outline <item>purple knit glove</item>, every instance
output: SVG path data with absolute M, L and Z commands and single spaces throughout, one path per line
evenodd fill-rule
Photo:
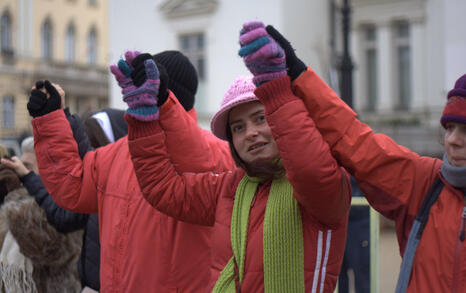
M 147 78 L 145 82 L 139 87 L 132 85 L 122 90 L 124 93 L 123 99 L 128 105 L 126 112 L 129 115 L 140 121 L 152 121 L 159 118 L 159 114 L 157 104 L 157 98 L 159 91 L 160 82 L 158 69 L 153 59 L 146 59 L 144 63 Z
M 286 63 L 284 51 L 277 43 L 274 39 L 270 37 L 265 28 L 264 24 L 260 21 L 250 21 L 243 24 L 243 27 L 240 33 L 240 41 L 241 49 L 239 50 L 239 54 L 243 59 L 248 69 L 253 75 L 253 82 L 258 86 L 266 82 L 286 75 Z
M 131 78 L 131 72 L 133 71 L 132 62 L 136 56 L 140 55 L 140 51 L 125 51 L 125 60 L 121 58 L 118 63 L 110 66 L 110 71 L 114 76 L 118 84 L 122 90 L 123 95 L 124 93 L 124 89 L 128 87 L 133 85 Z
M 125 60 L 120 59 L 117 65 L 111 65 L 110 70 L 115 77 L 119 85 L 122 89 L 123 99 L 128 105 L 127 114 L 140 121 L 152 121 L 158 119 L 159 115 L 157 104 L 157 98 L 160 84 L 158 68 L 152 59 L 145 60 L 144 63 L 147 79 L 142 85 L 138 87 L 134 85 L 131 76 L 132 70 L 133 72 L 132 61 L 141 53 L 137 51 L 127 51 L 125 54 Z

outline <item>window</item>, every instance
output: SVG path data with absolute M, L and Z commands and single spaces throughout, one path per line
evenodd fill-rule
M 410 28 L 408 22 L 403 21 L 395 24 L 395 50 L 397 58 L 396 62 L 397 70 L 397 75 L 398 95 L 398 99 L 397 108 L 401 110 L 407 110 L 410 108 L 411 100 L 411 61 L 410 38 Z
M 75 42 L 76 44 L 75 37 L 75 29 L 73 24 L 70 24 L 67 29 L 66 33 L 65 42 L 65 60 L 69 63 L 73 63 L 75 60 Z
M 197 71 L 200 80 L 204 80 L 206 76 L 205 67 L 206 66 L 205 61 L 205 45 L 204 34 L 200 33 L 195 34 L 183 35 L 179 37 L 179 41 L 182 52 L 188 57 L 195 67 Z
M 42 26 L 41 33 L 41 57 L 48 60 L 52 58 L 53 34 L 52 29 L 52 25 L 50 20 L 49 18 L 44 21 L 44 22 Z
M 10 15 L 8 11 L 5 11 L 2 15 L 0 21 L 0 29 L 1 39 L 0 37 L 1 52 L 11 52 L 12 50 L 12 24 Z
M 93 65 L 97 64 L 97 34 L 94 26 L 90 31 L 87 38 L 87 52 L 88 64 Z
M 377 96 L 378 87 L 377 82 L 377 62 L 376 39 L 376 30 L 375 26 L 367 26 L 364 30 L 364 52 L 365 64 L 366 84 L 365 91 L 367 99 L 366 98 L 367 103 L 366 106 L 367 110 L 372 111 L 376 109 L 378 97 Z
M 11 128 L 15 126 L 14 107 L 14 97 L 9 95 L 8 95 L 3 97 L 2 102 L 2 126 L 5 128 Z

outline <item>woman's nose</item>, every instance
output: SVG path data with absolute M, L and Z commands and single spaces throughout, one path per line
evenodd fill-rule
M 257 136 L 258 134 L 258 130 L 256 126 L 254 125 L 248 125 L 246 129 L 246 137 L 249 139 Z

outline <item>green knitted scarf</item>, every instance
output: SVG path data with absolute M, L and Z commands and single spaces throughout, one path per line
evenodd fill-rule
M 301 214 L 298 203 L 293 195 L 293 188 L 284 175 L 282 178 L 273 180 L 267 203 L 263 227 L 263 245 L 264 279 L 265 292 L 304 292 L 305 288 L 304 277 L 304 250 Z M 245 175 L 240 182 L 236 191 L 231 223 L 231 240 L 233 256 L 222 271 L 213 289 L 213 293 L 235 292 L 234 267 L 234 261 L 236 260 L 239 272 L 239 282 L 243 282 L 244 272 L 244 265 L 250 207 L 260 180 Z

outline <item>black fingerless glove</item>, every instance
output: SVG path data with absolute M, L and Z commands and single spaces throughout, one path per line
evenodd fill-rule
M 291 81 L 293 81 L 307 69 L 307 66 L 296 56 L 295 51 L 288 40 L 283 37 L 273 26 L 269 25 L 266 28 L 267 33 L 284 49 L 286 57 L 287 68 L 287 72 L 290 77 Z
M 61 103 L 61 98 L 58 92 L 55 88 L 50 82 L 51 81 L 46 80 L 45 82 L 41 81 L 36 81 L 36 88 L 31 91 L 29 99 L 27 106 L 30 116 L 35 117 L 41 116 L 47 114 L 61 108 L 60 107 Z M 45 87 L 50 96 L 47 100 L 47 94 L 40 90 Z

